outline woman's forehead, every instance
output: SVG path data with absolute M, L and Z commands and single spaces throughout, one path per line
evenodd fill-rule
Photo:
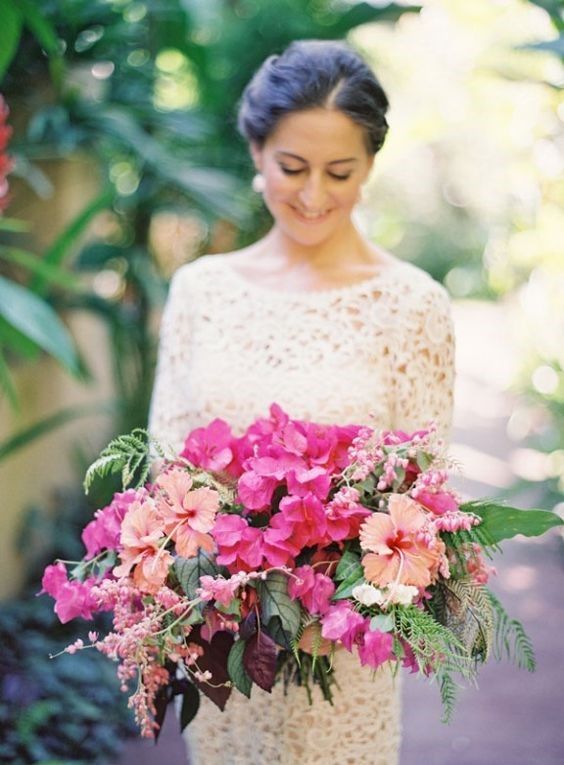
M 311 156 L 324 159 L 328 162 L 357 158 L 366 153 L 364 141 L 364 129 L 341 111 L 331 109 L 317 108 L 312 110 L 297 111 L 284 115 L 279 121 L 265 143 L 270 150 L 278 154 L 283 153 L 305 159 Z

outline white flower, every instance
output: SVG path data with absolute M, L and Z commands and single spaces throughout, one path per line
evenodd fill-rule
M 418 587 L 400 584 L 392 584 L 387 589 L 386 595 L 390 602 L 402 605 L 410 605 L 419 593 Z
M 381 590 L 372 585 L 367 583 L 364 583 L 353 588 L 352 593 L 353 598 L 365 606 L 380 605 L 384 602 L 384 595 Z

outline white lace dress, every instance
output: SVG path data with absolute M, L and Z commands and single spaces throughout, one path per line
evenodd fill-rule
M 218 417 L 224 418 L 239 435 L 256 416 L 267 414 L 270 403 L 275 401 L 293 417 L 328 423 L 361 423 L 412 430 L 434 418 L 444 439 L 448 441 L 453 400 L 454 342 L 449 299 L 443 287 L 414 265 L 399 261 L 383 266 L 381 272 L 362 283 L 314 292 L 278 291 L 250 283 L 234 269 L 228 255 L 211 255 L 181 267 L 174 275 L 162 321 L 158 362 L 148 427 L 153 436 L 179 450 L 188 431 Z M 311 708 L 303 688 L 292 687 L 286 696 L 279 685 L 269 694 L 254 686 L 250 701 L 234 689 L 223 714 L 206 697 L 187 731 L 191 765 L 397 765 L 400 736 L 400 674 L 394 679 L 387 667 L 373 673 L 344 650 L 337 651 L 334 674 L 341 689 L 334 692 L 334 707 L 317 695 Z

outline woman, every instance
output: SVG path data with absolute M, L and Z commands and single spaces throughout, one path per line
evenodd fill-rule
M 386 133 L 387 98 L 370 68 L 346 45 L 316 41 L 294 42 L 282 55 L 268 57 L 245 90 L 239 111 L 239 128 L 248 141 L 257 174 L 253 183 L 273 216 L 273 227 L 263 239 L 235 253 L 205 256 L 180 268 L 174 276 L 162 323 L 160 350 L 149 427 L 154 436 L 179 450 L 188 431 L 221 416 L 239 433 L 275 401 L 293 417 L 328 423 L 358 423 L 413 430 L 434 418 L 445 441 L 448 437 L 453 397 L 453 336 L 449 302 L 445 290 L 426 273 L 371 244 L 350 219 Z M 310 708 L 304 689 L 275 687 L 270 695 L 255 686 L 250 702 L 234 690 L 223 714 L 206 699 L 187 731 L 193 765 L 345 765 L 391 765 L 399 760 L 399 681 L 386 666 L 374 673 L 360 667 L 357 657 L 338 649 L 334 664 L 338 684 L 333 707 L 318 696 Z

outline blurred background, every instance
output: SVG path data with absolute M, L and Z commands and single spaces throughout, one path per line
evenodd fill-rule
M 82 495 L 84 469 L 112 436 L 146 425 L 162 306 L 171 274 L 180 265 L 203 254 L 235 249 L 264 234 L 271 221 L 251 187 L 252 164 L 235 128 L 236 104 L 245 84 L 263 59 L 298 38 L 349 39 L 374 67 L 391 100 L 390 131 L 358 214 L 358 224 L 374 241 L 429 271 L 452 295 L 457 334 L 457 382 L 452 450 L 465 471 L 454 483 L 468 496 L 502 496 L 512 503 L 564 511 L 564 3 L 558 0 L 428 0 L 419 5 L 331 0 L 0 0 L 0 281 L 0 641 L 0 762 L 120 765 L 184 762 L 181 743 L 171 715 L 157 747 L 138 741 L 111 663 L 97 655 L 48 657 L 92 626 L 58 624 L 49 598 L 36 598 L 43 567 L 55 557 L 76 560 L 83 555 L 80 530 L 109 495 Z M 564 761 L 560 635 L 564 633 L 563 538 L 555 530 L 540 540 L 515 539 L 496 562 L 498 573 L 492 584 L 514 617 L 522 620 L 537 649 L 538 670 L 530 677 L 509 664 L 486 667 L 478 691 L 464 691 L 452 726 L 441 726 L 438 689 L 406 677 L 402 765 L 555 765 Z

